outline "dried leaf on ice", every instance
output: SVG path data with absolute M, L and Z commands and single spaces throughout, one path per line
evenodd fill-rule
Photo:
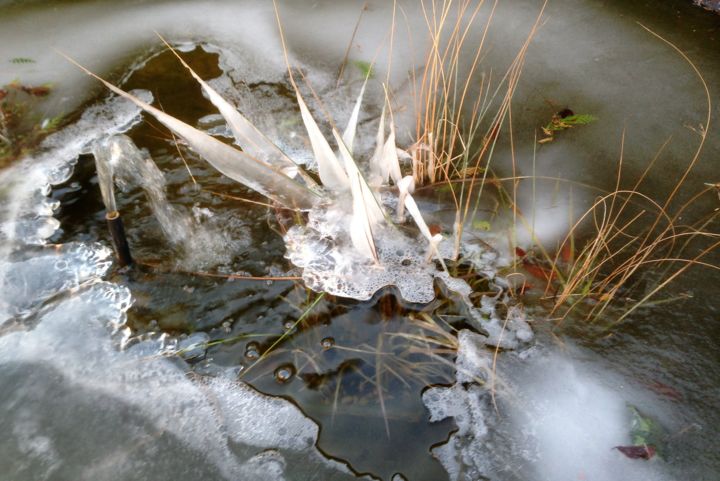
M 643 459 L 648 460 L 655 456 L 656 452 L 655 448 L 653 446 L 645 445 L 640 445 L 638 446 L 617 446 L 613 448 L 621 452 L 622 454 L 631 459 Z

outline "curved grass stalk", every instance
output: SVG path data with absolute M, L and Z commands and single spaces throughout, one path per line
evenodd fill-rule
M 148 104 L 108 82 L 90 71 L 66 55 L 60 53 L 69 61 L 91 76 L 103 83 L 108 89 L 134 103 L 182 138 L 200 155 L 219 171 L 228 177 L 239 182 L 290 209 L 310 210 L 320 198 L 317 194 L 287 176 L 279 169 L 234 148 Z
M 247 154 L 279 169 L 288 177 L 293 178 L 299 174 L 310 188 L 317 188 L 315 181 L 308 175 L 276 145 L 261 132 L 244 116 L 196 73 L 164 38 L 158 34 L 158 36 L 167 47 L 198 82 L 210 100 L 227 122 L 236 141 Z

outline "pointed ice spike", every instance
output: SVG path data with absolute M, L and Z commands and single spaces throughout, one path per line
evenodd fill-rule
M 395 141 L 395 131 L 394 126 L 391 122 L 390 129 L 390 133 L 383 149 L 382 156 L 383 178 L 386 183 L 390 177 L 396 185 L 401 180 L 402 176 Z
M 323 185 L 327 188 L 336 192 L 348 190 L 349 184 L 348 177 L 338 161 L 336 156 L 329 144 L 322 134 L 317 124 L 313 118 L 299 91 L 296 89 L 296 94 L 301 113 L 302 119 L 308 133 L 314 155 L 318 165 L 318 172 Z
M 428 241 L 430 245 L 430 252 L 435 255 L 446 270 L 444 262 L 437 249 L 438 244 L 444 238 L 439 234 L 433 236 L 412 196 L 409 192 L 409 188 L 412 184 L 412 176 L 407 176 L 398 183 L 402 197 L 404 201 L 402 205 L 406 208 L 418 227 L 421 233 Z
M 387 182 L 383 175 L 382 160 L 385 141 L 384 131 L 385 127 L 385 111 L 386 113 L 387 99 L 383 107 L 379 121 L 378 130 L 376 137 L 376 143 L 375 150 L 370 162 L 370 167 L 371 177 L 378 179 L 376 183 L 381 184 Z
M 355 104 L 347 126 L 343 133 L 342 138 L 348 150 L 352 154 L 353 152 L 353 147 L 357 126 L 360 108 L 361 108 L 362 102 L 368 79 L 368 77 L 366 77 Z
M 414 191 L 415 184 L 413 176 L 406 176 L 400 180 L 397 184 L 399 190 L 399 194 L 396 213 L 399 222 L 404 222 L 404 217 L 405 203 L 406 197 Z
M 251 156 L 239 151 L 207 134 L 167 114 L 113 85 L 88 70 L 70 58 L 64 57 L 88 74 L 99 80 L 109 89 L 118 95 L 128 99 L 153 116 L 166 127 L 185 140 L 188 145 L 220 172 L 275 201 L 291 209 L 310 210 L 319 199 L 318 195 L 288 177 L 279 170 Z
M 350 179 L 356 179 L 356 181 L 351 180 L 350 185 L 353 199 L 362 198 L 364 205 L 364 210 L 367 214 L 371 226 L 375 226 L 385 218 L 385 214 L 375 196 L 360 172 L 350 153 L 341 138 L 337 131 L 333 128 L 333 134 L 337 142 L 344 165 Z
M 368 199 L 364 198 L 362 189 L 358 188 L 361 181 L 359 171 L 351 183 L 353 187 L 353 218 L 351 222 L 351 239 L 354 245 L 362 254 L 378 263 L 379 260 L 372 231 L 373 223 L 369 215 L 367 208 Z
M 160 37 L 165 44 L 175 55 L 182 64 L 198 82 L 210 100 L 219 111 L 228 124 L 238 144 L 246 153 L 279 169 L 288 177 L 293 178 L 299 174 L 310 188 L 318 186 L 308 175 L 271 141 L 263 134 L 245 117 L 233 106 L 228 102 L 215 90 L 202 79 L 162 37 Z

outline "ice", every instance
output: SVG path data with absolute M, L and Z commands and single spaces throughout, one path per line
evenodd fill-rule
M 511 423 L 521 432 L 528 433 L 536 449 L 535 478 L 541 481 L 584 478 L 600 481 L 648 480 L 657 481 L 671 479 L 665 472 L 664 464 L 659 458 L 646 462 L 628 459 L 612 447 L 632 444 L 629 433 L 631 421 L 627 398 L 628 394 L 617 390 L 617 382 L 610 377 L 600 377 L 592 368 L 561 354 L 552 354 L 542 358 L 531 359 L 523 376 L 516 380 L 520 400 L 511 414 Z
M 452 434 L 447 442 L 432 449 L 432 453 L 440 461 L 447 472 L 451 481 L 483 479 L 487 471 L 487 458 L 485 444 L 488 432 L 487 418 L 492 416 L 491 398 L 490 391 L 484 384 L 491 377 L 492 352 L 485 348 L 486 337 L 464 330 L 459 333 L 458 358 L 456 362 L 456 383 L 449 387 L 433 387 L 423 392 L 423 401 L 430 413 L 430 421 L 440 421 L 448 417 L 453 417 L 459 429 Z
M 168 242 L 179 250 L 178 263 L 187 268 L 199 268 L 228 262 L 239 250 L 245 239 L 235 239 L 213 224 L 212 215 L 202 215 L 203 211 L 196 209 L 188 211 L 169 202 L 166 191 L 166 181 L 163 173 L 157 166 L 147 152 L 140 150 L 127 135 L 116 135 L 100 140 L 94 145 L 93 153 L 99 165 L 109 166 L 117 184 L 126 192 L 131 187 L 140 187 L 144 191 L 150 207 Z
M 111 264 L 111 250 L 99 244 L 88 245 L 77 243 L 71 243 L 66 245 L 44 248 L 38 251 L 29 251 L 19 259 L 10 259 L 0 263 L 0 327 L 11 318 L 24 318 L 43 302 L 64 291 L 77 288 L 82 284 L 104 276 Z
M 443 271 L 428 259 L 427 241 L 417 236 L 413 237 L 404 233 L 396 226 L 380 225 L 373 233 L 379 260 L 377 265 L 357 253 L 349 238 L 349 225 L 350 217 L 342 207 L 344 201 L 340 200 L 333 205 L 320 207 L 310 211 L 307 225 L 292 227 L 285 236 L 287 258 L 295 265 L 303 269 L 303 279 L 308 287 L 335 295 L 361 300 L 370 299 L 379 289 L 395 285 L 404 301 L 415 303 L 429 303 L 435 298 L 434 283 L 436 277 L 443 275 Z
M 199 360 L 205 357 L 207 347 L 207 343 L 211 340 L 208 334 L 204 332 L 198 332 L 192 334 L 186 338 L 177 343 L 177 352 L 184 360 Z
M 123 323 L 130 295 L 126 288 L 99 281 L 45 307 L 33 330 L 10 332 L 0 338 L 0 408 L 5 412 L 0 424 L 4 432 L 18 433 L 0 440 L 0 461 L 6 474 L 14 479 L 131 479 L 135 480 L 174 479 L 309 479 L 302 473 L 311 472 L 329 480 L 354 479 L 343 465 L 326 459 L 315 447 L 319 427 L 287 401 L 262 395 L 243 383 L 227 377 L 188 378 L 183 362 L 158 355 L 157 342 L 140 343 L 125 351 L 118 351 L 111 335 L 113 327 Z M 303 465 L 286 466 L 286 458 L 300 455 Z
M 42 245 L 59 228 L 59 223 L 52 216 L 58 205 L 47 197 L 52 187 L 68 180 L 72 174 L 74 166 L 79 155 L 90 152 L 91 146 L 99 139 L 106 136 L 125 132 L 140 120 L 140 110 L 129 102 L 112 96 L 104 102 L 88 108 L 77 122 L 46 138 L 40 145 L 37 153 L 23 160 L 0 173 L 0 183 L 5 187 L 0 196 L 0 240 L 3 245 L 2 250 L 6 254 L 19 245 Z M 147 101 L 151 101 L 151 95 L 145 91 L 138 91 L 134 93 Z
M 458 428 L 448 441 L 431 450 L 447 471 L 452 481 L 485 479 L 506 481 L 531 479 L 545 481 L 584 479 L 602 481 L 630 481 L 634 480 L 661 481 L 676 479 L 668 474 L 668 466 L 658 458 L 647 461 L 629 459 L 612 448 L 630 444 L 631 412 L 628 406 L 639 398 L 637 394 L 623 389 L 625 382 L 610 373 L 600 373 L 597 359 L 588 364 L 587 354 L 571 346 L 562 354 L 544 349 L 532 349 L 520 355 L 505 356 L 498 359 L 498 372 L 493 372 L 493 349 L 488 347 L 486 338 L 467 331 L 460 331 L 455 384 L 449 387 L 433 387 L 424 392 L 423 401 L 428 409 L 431 422 L 453 417 Z

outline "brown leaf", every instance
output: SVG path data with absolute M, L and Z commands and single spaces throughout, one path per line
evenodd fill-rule
M 21 86 L 22 90 L 28 94 L 34 96 L 39 97 L 43 97 L 49 95 L 51 91 L 49 87 L 43 86 L 32 87 L 30 86 Z
M 648 460 L 655 456 L 656 452 L 655 448 L 653 446 L 645 445 L 641 445 L 639 446 L 617 446 L 613 448 L 619 451 L 627 457 L 631 459 L 643 459 Z

